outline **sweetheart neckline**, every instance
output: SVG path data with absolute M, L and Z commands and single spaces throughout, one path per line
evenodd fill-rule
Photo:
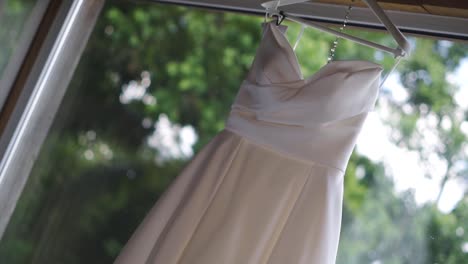
M 319 73 L 326 69 L 330 65 L 338 63 L 364 63 L 369 64 L 374 68 L 378 68 L 383 69 L 382 65 L 366 60 L 333 60 L 319 68 L 316 72 L 305 78 L 303 73 L 296 53 L 284 34 L 275 26 L 274 21 L 268 22 L 270 28 L 274 28 L 280 36 L 280 41 L 283 42 L 287 52 L 293 57 L 295 65 L 298 69 L 300 77 L 297 81 L 308 83 L 315 79 L 319 76 Z M 283 26 L 287 28 L 284 24 Z M 276 41 L 278 39 L 275 37 Z M 282 47 L 284 45 L 279 45 Z

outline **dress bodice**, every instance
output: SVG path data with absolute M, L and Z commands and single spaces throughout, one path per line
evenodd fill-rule
M 321 68 L 313 75 L 307 78 L 303 78 L 297 57 L 284 34 L 286 27 L 269 22 L 263 24 L 263 36 L 250 69 L 237 94 L 226 123 L 226 128 L 238 133 L 253 141 L 307 162 L 317 163 L 344 171 L 355 144 L 356 139 L 368 112 L 373 109 L 378 96 L 381 66 L 373 62 L 360 60 L 340 61 L 332 61 Z

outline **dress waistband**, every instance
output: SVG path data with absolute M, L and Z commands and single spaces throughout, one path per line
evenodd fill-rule
M 254 113 L 232 109 L 227 119 L 225 128 L 245 137 L 250 140 L 261 145 L 265 145 L 279 152 L 288 154 L 292 157 L 312 163 L 320 164 L 344 172 L 355 145 L 356 138 L 361 127 L 351 126 L 339 126 L 332 124 L 325 125 L 319 124 L 315 127 L 277 123 L 269 121 L 259 120 Z M 366 113 L 357 117 L 365 119 Z

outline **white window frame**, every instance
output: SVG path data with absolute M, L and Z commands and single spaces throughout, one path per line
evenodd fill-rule
M 87 41 L 105 1 L 101 0 L 62 0 L 59 4 L 54 0 L 49 7 L 58 8 L 57 12 L 53 12 L 53 17 L 43 17 L 53 22 L 38 28 L 38 34 L 46 34 L 43 42 L 37 50 L 33 51 L 34 56 L 29 63 L 33 63 L 31 69 L 21 82 L 20 87 L 13 85 L 12 90 L 17 89 L 21 90 L 16 102 L 14 108 L 8 116 L 8 121 L 0 136 L 0 154 L 2 158 L 0 164 L 0 238 L 2 237 L 33 166 L 42 144 L 47 135 L 49 129 L 76 67 Z M 31 59 L 26 56 L 25 60 Z

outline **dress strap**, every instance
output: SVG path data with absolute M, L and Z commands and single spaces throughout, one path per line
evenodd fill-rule
M 398 56 L 396 59 L 394 64 L 390 70 L 384 77 L 379 86 L 379 88 L 381 88 L 388 77 L 396 68 L 400 62 L 403 57 L 402 56 Z
M 306 27 L 302 24 L 301 25 L 301 29 L 299 35 L 298 35 L 294 45 L 293 48 L 293 50 L 295 50 L 304 32 L 304 28 Z

